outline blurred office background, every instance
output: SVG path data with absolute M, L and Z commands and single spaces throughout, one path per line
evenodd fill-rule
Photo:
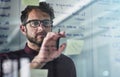
M 84 41 L 84 44 L 82 50 L 80 50 L 80 54 L 71 55 L 67 55 L 71 58 L 72 58 L 75 64 L 77 72 L 77 77 L 119 77 L 120 75 L 120 0 L 46 0 L 46 2 L 49 2 L 51 6 L 53 6 L 55 13 L 56 18 L 54 20 L 54 24 L 53 31 L 57 31 L 60 27 L 60 29 L 66 31 L 67 38 L 61 40 L 61 43 L 67 41 L 67 39 L 82 40 Z M 19 0 L 4 0 L 7 2 L 2 2 L 2 0 L 0 2 L 0 52 L 5 52 L 23 48 L 25 44 L 25 38 L 21 33 L 19 29 L 20 22 L 19 17 L 20 17 L 21 5 L 21 1 Z M 74 48 L 73 52 L 77 51 Z

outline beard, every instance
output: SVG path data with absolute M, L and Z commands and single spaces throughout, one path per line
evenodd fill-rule
M 45 36 L 46 36 L 47 33 L 46 32 L 42 32 L 37 34 L 36 35 L 35 37 L 31 37 L 29 34 L 28 36 L 28 32 L 26 36 L 29 41 L 34 44 L 40 47 L 41 47 L 43 41 Z M 42 38 L 40 39 L 38 41 L 37 36 L 41 34 L 44 34 L 44 37 L 40 37 Z

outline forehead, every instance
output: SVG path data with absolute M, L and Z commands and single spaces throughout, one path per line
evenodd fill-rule
M 28 20 L 38 19 L 42 20 L 46 19 L 50 19 L 49 13 L 48 15 L 47 13 L 42 11 L 39 9 L 33 9 L 28 15 Z

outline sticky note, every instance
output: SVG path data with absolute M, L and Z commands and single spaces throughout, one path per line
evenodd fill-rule
M 67 46 L 65 50 L 64 54 L 69 55 L 79 55 L 81 52 L 84 44 L 84 40 L 78 40 L 72 39 L 68 39 L 67 42 Z
M 39 2 L 45 2 L 47 0 L 39 0 Z
M 38 7 L 39 3 L 39 0 L 22 0 L 22 4 L 25 5 L 37 5 Z
M 47 77 L 48 75 L 48 70 L 46 69 L 31 69 L 31 77 Z

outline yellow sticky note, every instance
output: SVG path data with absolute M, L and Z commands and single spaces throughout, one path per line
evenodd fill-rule
M 77 55 L 81 53 L 84 43 L 84 40 L 78 40 L 72 39 L 68 39 L 67 42 L 67 46 L 65 50 L 64 54 L 69 55 Z
M 22 0 L 22 4 L 25 5 L 37 5 L 38 7 L 39 3 L 39 0 Z
M 48 75 L 48 70 L 46 69 L 31 69 L 31 77 L 47 77 Z

